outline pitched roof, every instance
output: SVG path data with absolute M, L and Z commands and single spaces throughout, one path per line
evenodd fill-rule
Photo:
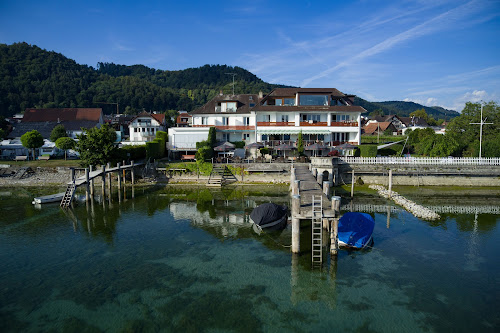
M 352 97 L 355 95 L 346 95 L 341 92 L 335 88 L 275 88 L 268 96 L 276 97 L 280 97 L 295 96 L 296 93 L 306 93 L 317 94 L 321 93 L 328 94 L 338 97 Z
M 393 126 L 391 122 L 380 122 L 376 123 L 370 123 L 363 127 L 363 130 L 365 134 L 372 134 L 377 132 L 377 130 L 380 132 L 385 132 L 383 131 L 387 130 L 391 125 L 393 129 L 395 129 L 394 124 Z
M 250 113 L 250 111 L 254 106 L 258 104 L 259 98 L 257 94 L 241 94 L 237 95 L 220 95 L 216 96 L 211 100 L 201 107 L 189 113 L 191 114 L 233 114 Z M 216 106 L 223 102 L 237 102 L 237 108 L 236 112 L 215 112 Z
M 401 117 L 400 117 L 396 115 L 385 115 L 383 116 L 375 116 L 371 117 L 371 120 L 374 120 L 378 122 L 387 122 L 391 120 L 395 117 L 401 120 Z
M 99 122 L 100 118 L 102 114 L 102 108 L 52 108 L 42 109 L 26 108 L 22 121 L 23 122 L 38 122 L 51 121 L 55 122 L 83 120 Z
M 165 114 L 161 113 L 162 114 L 157 114 L 146 112 L 148 111 L 144 111 L 130 119 L 129 123 L 136 119 L 136 118 L 143 117 L 149 117 L 153 118 L 163 125 L 165 121 Z
M 426 121 L 422 118 L 418 117 L 400 117 L 401 121 L 405 124 L 406 127 L 413 126 L 418 126 L 427 127 L 429 126 Z

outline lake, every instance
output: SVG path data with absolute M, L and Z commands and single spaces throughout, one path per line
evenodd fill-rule
M 411 188 L 394 188 L 399 192 L 424 205 L 448 207 L 440 220 L 431 222 L 421 220 L 380 198 L 367 193 L 355 196 L 352 207 L 374 206 L 375 227 L 373 248 L 362 251 L 340 251 L 337 260 L 330 260 L 325 247 L 325 261 L 322 269 L 311 269 L 310 226 L 304 224 L 301 231 L 301 256 L 290 254 L 291 233 L 290 226 L 281 233 L 256 235 L 247 217 L 255 206 L 264 202 L 289 203 L 287 187 L 245 186 L 215 190 L 199 187 L 164 187 L 137 187 L 119 196 L 115 191 L 112 202 L 99 200 L 87 206 L 83 201 L 67 213 L 56 204 L 34 207 L 30 202 L 35 195 L 56 193 L 57 189 L 25 188 L 0 188 L 0 332 L 101 332 L 155 332 L 198 332 L 203 331 L 274 332 L 278 331 L 313 332 L 339 331 L 356 332 L 498 332 L 500 328 L 500 214 L 487 210 L 499 206 L 499 193 L 489 196 L 486 190 L 477 195 L 464 195 L 464 190 L 441 193 L 430 190 L 416 191 Z M 466 207 L 477 211 L 451 212 Z M 344 209 L 350 205 L 346 197 L 342 199 Z

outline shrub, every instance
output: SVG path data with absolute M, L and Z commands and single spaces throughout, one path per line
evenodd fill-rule
M 151 158 L 155 159 L 160 157 L 160 141 L 159 143 L 156 139 L 154 140 L 146 143 L 146 149 L 147 155 L 146 153 L 147 158 Z
M 376 157 L 377 153 L 377 145 L 360 145 L 359 148 L 361 157 Z
M 147 154 L 146 149 L 146 145 L 140 145 L 136 146 L 128 145 L 122 147 L 118 149 L 118 157 L 120 161 L 122 160 L 126 160 L 128 159 L 136 161 L 145 158 Z
M 213 154 L 213 150 L 211 147 L 207 146 L 203 146 L 199 148 L 195 155 L 196 160 L 199 161 L 204 161 L 212 158 Z

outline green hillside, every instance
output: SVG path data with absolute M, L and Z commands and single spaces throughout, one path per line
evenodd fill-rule
M 97 70 L 90 66 L 81 65 L 59 53 L 44 50 L 36 46 L 25 43 L 16 43 L 11 45 L 0 44 L 0 116 L 11 116 L 32 107 L 44 108 L 55 107 L 102 107 L 105 113 L 116 113 L 116 105 L 99 104 L 95 102 L 119 103 L 119 112 L 135 114 L 143 110 L 164 112 L 168 110 L 185 110 L 190 111 L 204 104 L 220 92 L 231 93 L 233 88 L 233 76 L 226 73 L 236 73 L 234 93 L 256 93 L 260 91 L 267 93 L 277 87 L 285 86 L 266 83 L 250 72 L 240 67 L 223 65 L 205 65 L 201 67 L 174 71 L 153 69 L 143 65 L 126 66 L 109 63 L 97 63 Z M 437 107 L 429 108 L 416 103 L 396 101 L 386 102 L 370 102 L 356 97 L 355 103 L 364 107 L 369 113 L 376 110 L 381 110 L 386 114 L 396 114 L 405 116 L 414 111 L 424 107 L 427 113 L 437 119 L 446 119 L 457 116 L 457 112 Z

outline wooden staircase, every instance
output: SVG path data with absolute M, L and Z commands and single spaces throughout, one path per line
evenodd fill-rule
M 207 186 L 221 186 L 226 184 L 227 182 L 232 181 L 237 181 L 237 179 L 232 173 L 226 165 L 222 165 L 218 164 L 217 165 L 213 165 L 213 168 L 207 183 Z
M 75 181 L 74 179 L 73 182 L 67 186 L 67 188 L 62 200 L 61 201 L 60 206 L 63 208 L 68 208 L 71 204 L 74 194 L 76 188 Z
M 322 211 L 322 195 L 313 195 L 312 198 L 312 262 L 313 268 L 322 266 L 322 258 L 323 244 L 322 240 L 323 238 L 322 234 L 323 230 L 322 221 L 323 216 Z

